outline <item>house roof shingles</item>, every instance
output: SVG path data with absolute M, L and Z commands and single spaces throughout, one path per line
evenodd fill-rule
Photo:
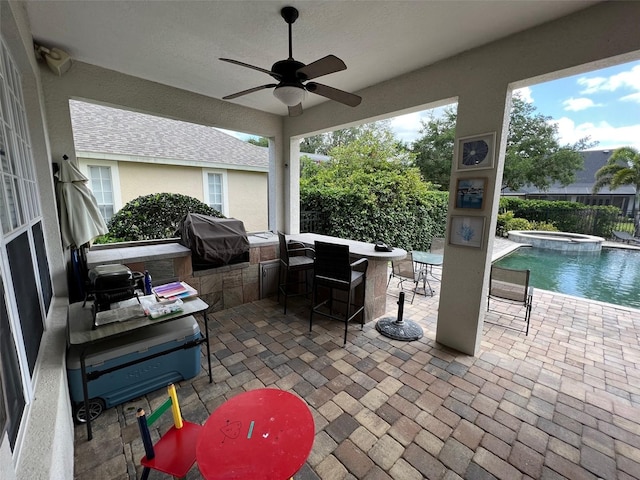
M 267 169 L 269 164 L 268 149 L 245 142 L 211 127 L 83 102 L 70 100 L 70 107 L 75 147 L 77 151 L 171 160 L 204 162 L 211 163 L 213 167 L 217 165 L 233 165 Z

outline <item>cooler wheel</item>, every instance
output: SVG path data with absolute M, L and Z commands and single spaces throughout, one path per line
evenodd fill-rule
M 89 400 L 88 404 L 89 408 L 89 417 L 92 422 L 102 413 L 105 408 L 105 402 L 101 399 L 95 398 Z M 74 419 L 77 423 L 86 423 L 86 416 L 85 407 L 84 403 L 81 403 L 76 406 L 75 410 Z

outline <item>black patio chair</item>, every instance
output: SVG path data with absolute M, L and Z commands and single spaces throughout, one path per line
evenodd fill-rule
M 313 314 L 316 314 L 343 321 L 345 325 L 344 340 L 346 346 L 348 323 L 357 316 L 361 315 L 361 330 L 364 326 L 365 307 L 364 302 L 366 287 L 366 273 L 368 265 L 368 260 L 363 258 L 351 263 L 348 245 L 341 245 L 316 241 L 315 246 L 316 259 L 315 264 L 313 287 L 312 308 L 310 314 L 310 333 L 312 329 Z M 319 302 L 318 289 L 328 290 L 328 298 Z M 342 304 L 342 311 L 334 311 L 334 302 Z M 335 296 L 335 291 L 343 292 L 342 296 Z M 361 286 L 360 294 L 356 295 L 357 286 Z
M 304 295 L 311 293 L 310 283 L 308 275 L 314 268 L 314 260 L 315 254 L 314 249 L 299 242 L 287 242 L 286 237 L 282 232 L 278 232 L 279 240 L 280 266 L 278 292 L 278 303 L 280 299 L 281 292 L 284 297 L 284 312 L 286 315 L 287 309 L 287 298 L 291 296 Z M 300 289 L 303 284 L 305 289 Z

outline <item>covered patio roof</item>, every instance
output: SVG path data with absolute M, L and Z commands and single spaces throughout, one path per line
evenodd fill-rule
M 329 54 L 336 55 L 346 63 L 348 69 L 317 80 L 343 90 L 358 92 L 484 45 L 584 9 L 600 2 L 595 0 L 553 1 L 545 0 L 507 1 L 326 1 L 230 1 L 146 2 L 136 1 L 48 2 L 27 0 L 26 6 L 35 40 L 45 46 L 62 48 L 78 61 L 218 99 L 238 91 L 273 82 L 272 78 L 261 72 L 222 62 L 218 58 L 229 58 L 267 69 L 275 62 L 288 57 L 287 25 L 279 14 L 282 7 L 290 4 L 299 10 L 299 17 L 293 25 L 293 58 L 307 64 Z M 288 111 L 268 89 L 232 100 L 235 104 L 284 116 Z M 305 109 L 327 101 L 324 97 L 309 94 L 304 103 Z M 375 101 L 370 97 L 365 97 L 364 102 Z

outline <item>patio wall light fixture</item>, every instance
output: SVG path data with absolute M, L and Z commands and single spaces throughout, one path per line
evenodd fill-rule
M 58 48 L 48 48 L 34 43 L 34 49 L 36 54 L 36 58 L 45 60 L 49 69 L 56 75 L 61 76 L 68 71 L 71 66 L 72 62 L 70 55 L 66 52 Z

